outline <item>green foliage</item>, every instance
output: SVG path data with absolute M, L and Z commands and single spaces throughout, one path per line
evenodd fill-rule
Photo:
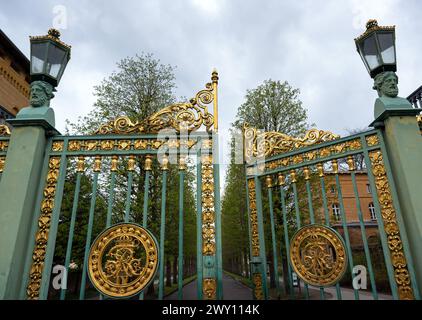
M 247 90 L 244 103 L 239 107 L 236 120 L 233 125 L 233 130 L 239 130 L 246 123 L 253 127 L 267 131 L 277 131 L 294 137 L 304 133 L 309 126 L 307 122 L 307 112 L 298 97 L 299 90 L 293 88 L 286 82 L 267 80 L 255 89 Z M 231 161 L 227 172 L 225 192 L 222 203 L 222 218 L 223 254 L 224 268 L 238 274 L 247 274 L 249 270 L 245 262 L 248 261 L 250 252 L 249 245 L 247 200 L 246 189 L 245 170 L 243 165 L 235 163 L 235 149 L 234 138 L 231 142 Z M 274 187 L 273 192 L 273 198 L 276 234 L 277 252 L 285 252 L 284 241 L 280 241 L 283 235 L 281 205 L 279 187 Z M 262 182 L 263 188 L 262 193 L 264 220 L 265 247 L 271 261 L 272 247 L 269 210 L 268 193 L 263 180 Z M 287 211 L 287 219 L 289 226 L 289 233 L 291 236 L 296 228 L 295 208 L 292 189 L 288 183 L 285 188 Z M 309 219 L 309 207 L 306 198 L 299 201 L 299 207 L 303 219 Z M 306 185 L 299 172 L 297 186 L 299 194 L 306 194 Z M 313 200 L 314 210 L 321 206 L 320 201 L 314 191 Z M 310 181 L 313 191 L 318 180 L 314 177 Z
M 117 70 L 93 89 L 97 99 L 92 110 L 86 117 L 80 117 L 76 123 L 66 122 L 71 132 L 77 134 L 88 134 L 97 130 L 99 126 L 120 116 L 127 116 L 133 121 L 140 121 L 175 101 L 175 84 L 174 67 L 162 64 L 149 53 L 126 58 L 117 63 Z M 179 188 L 179 172 L 176 166 L 170 166 L 167 181 L 165 261 L 171 256 L 177 256 L 178 250 Z M 91 196 L 92 180 L 92 169 L 88 163 L 86 172 L 82 176 L 71 260 L 82 266 L 86 240 L 86 233 Z M 194 186 L 195 176 L 192 169 L 188 168 L 185 175 L 184 186 L 184 249 L 185 257 L 196 257 L 196 214 Z M 161 212 L 162 170 L 155 158 L 150 174 L 147 210 L 147 227 L 159 241 Z M 66 179 L 62 210 L 62 222 L 59 227 L 55 257 L 55 261 L 63 263 L 66 250 L 76 177 L 74 166 Z M 110 188 L 110 158 L 102 157 L 102 172 L 99 179 L 92 241 L 105 227 Z M 137 156 L 130 196 L 130 221 L 143 225 L 145 183 L 144 156 Z M 124 218 L 127 199 L 128 181 L 127 159 L 121 156 L 115 181 L 112 214 L 112 224 L 122 222 Z
M 287 81 L 283 82 L 269 79 L 255 89 L 247 90 L 245 101 L 238 109 L 235 125 L 239 128 L 243 123 L 247 123 L 251 126 L 266 131 L 278 131 L 293 136 L 297 136 L 303 133 L 308 128 L 307 119 L 307 113 L 298 97 L 300 92 L 299 89 L 292 88 Z

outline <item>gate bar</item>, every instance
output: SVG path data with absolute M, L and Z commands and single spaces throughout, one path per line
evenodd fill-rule
M 183 221 L 184 199 L 184 188 L 185 166 L 184 159 L 180 158 L 179 175 L 179 236 L 178 259 L 178 300 L 183 300 L 183 248 L 184 242 L 183 235 L 184 237 L 183 230 Z
M 320 182 L 322 195 L 324 211 L 325 219 L 325 225 L 329 227 L 330 227 L 330 220 L 328 207 L 327 203 L 326 190 L 324 178 L 324 172 L 323 163 L 318 163 L 317 166 L 318 173 L 320 178 Z M 337 299 L 342 301 L 342 296 L 340 286 L 338 281 L 335 286 L 336 288 Z
M 301 224 L 299 206 L 298 199 L 296 182 L 297 182 L 296 178 L 296 174 L 295 170 L 291 170 L 290 175 L 291 180 L 294 194 L 294 199 L 295 207 L 297 230 L 301 229 Z M 309 299 L 309 293 L 308 284 L 304 282 L 305 299 Z M 299 282 L 299 291 L 300 289 L 300 279 Z
M 286 252 L 286 256 L 288 272 L 288 280 L 290 291 L 290 295 L 292 299 L 294 297 L 294 293 L 292 276 L 292 272 L 290 262 L 290 251 L 289 253 L 290 244 L 288 230 L 287 218 L 287 214 L 284 189 L 285 177 L 280 173 L 279 172 L 278 179 L 278 183 L 280 187 L 280 195 L 282 207 L 283 226 L 284 230 L 284 236 Z
M 203 279 L 202 241 L 202 171 L 201 152 L 201 148 L 198 148 L 197 152 L 196 167 L 197 188 L 196 193 L 196 210 L 197 246 L 197 296 L 198 300 L 203 300 L 203 287 L 202 283 Z M 197 144 L 203 143 L 199 137 Z
M 351 168 L 349 164 L 349 170 L 351 171 L 351 175 L 354 192 L 357 209 L 357 211 L 360 227 L 362 240 L 364 245 L 364 251 L 369 273 L 372 293 L 374 300 L 378 300 L 378 296 L 374 274 L 372 266 L 372 262 L 369 249 L 363 217 L 361 206 L 358 189 L 356 181 L 356 175 L 355 171 L 350 169 L 354 169 L 354 164 Z M 350 164 L 353 164 L 353 158 L 351 160 Z
M 67 245 L 65 260 L 65 264 L 64 264 L 66 272 L 66 285 L 68 282 L 68 272 L 71 256 L 72 247 L 73 241 L 74 230 L 75 226 L 77 210 L 78 205 L 80 188 L 81 176 L 82 172 L 78 170 L 76 178 L 76 184 L 74 194 L 73 204 L 72 208 L 71 219 L 69 230 L 68 240 Z M 66 289 L 62 288 L 60 294 L 60 300 L 65 300 Z M 80 157 L 79 161 L 83 163 L 83 157 Z
M 96 199 L 97 191 L 97 187 L 99 172 L 99 168 L 94 166 L 94 175 L 91 200 L 87 232 L 86 239 L 85 253 L 84 255 L 83 270 L 81 282 L 80 292 L 79 299 L 84 301 L 85 295 L 86 276 L 88 259 L 91 242 L 93 224 Z M 95 161 L 98 161 L 98 157 L 97 157 Z
M 165 234 L 166 212 L 166 199 L 167 177 L 167 172 L 168 170 L 167 163 L 164 163 L 165 159 L 163 159 L 162 172 L 163 170 L 162 177 L 162 182 L 161 205 L 161 215 L 160 238 L 160 257 L 159 262 L 160 260 L 159 273 L 159 291 L 158 296 L 159 300 L 163 300 L 164 292 L 164 260 L 165 238 Z
M 338 173 L 338 164 L 337 160 L 332 160 L 332 166 L 334 174 L 335 174 L 336 186 L 338 194 L 338 198 L 340 207 L 340 211 L 344 235 L 348 256 L 348 261 L 350 270 L 351 278 L 353 275 L 353 268 L 354 266 L 352 253 L 349 236 L 347 224 L 342 193 L 341 186 Z M 359 294 L 358 290 L 354 289 L 354 294 L 355 300 L 359 300 Z
M 267 176 L 266 181 L 268 192 L 269 209 L 270 215 L 271 234 L 272 240 L 273 262 L 273 266 L 276 285 L 276 288 L 279 298 L 281 294 L 279 281 L 278 266 L 277 248 L 276 243 L 275 223 L 274 219 L 273 204 L 273 196 L 272 191 L 273 185 L 272 181 L 271 176 Z
M 111 225 L 112 213 L 114 198 L 115 181 L 116 177 L 117 165 L 118 157 L 116 156 L 112 156 L 111 171 L 110 183 L 109 192 L 108 206 L 107 213 L 106 228 L 109 228 Z

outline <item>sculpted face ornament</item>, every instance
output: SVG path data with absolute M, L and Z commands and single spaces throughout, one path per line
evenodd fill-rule
M 116 225 L 106 230 L 96 238 L 91 248 L 88 264 L 88 271 L 91 281 L 98 291 L 105 295 L 116 298 L 126 298 L 137 294 L 147 287 L 153 279 L 156 273 L 158 266 L 158 248 L 156 240 L 149 231 L 135 224 L 124 223 Z
M 346 249 L 343 241 L 339 234 L 334 230 L 326 226 L 313 224 L 299 229 L 293 237 L 290 248 L 290 259 L 294 270 L 303 281 L 311 285 L 322 287 L 326 286 L 330 286 L 340 281 L 346 270 L 347 264 L 347 260 Z
M 38 107 L 47 106 L 48 108 L 50 100 L 54 97 L 53 90 L 53 86 L 45 82 L 41 81 L 35 81 L 31 83 L 30 102 L 31 106 L 34 107 Z
M 374 85 L 372 89 L 377 90 L 379 97 L 384 97 L 384 96 L 392 98 L 396 98 L 397 97 L 399 92 L 398 87 L 398 77 L 394 72 L 390 71 L 388 72 L 384 72 L 377 75 L 374 80 Z

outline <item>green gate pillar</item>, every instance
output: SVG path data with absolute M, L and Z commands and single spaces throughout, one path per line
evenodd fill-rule
M 31 254 L 28 250 L 29 237 L 31 233 L 31 228 L 36 219 L 34 209 L 36 200 L 37 190 L 40 184 L 41 172 L 47 142 L 46 135 L 57 133 L 54 127 L 54 111 L 48 107 L 28 107 L 21 110 L 16 118 L 9 121 L 14 127 L 12 131 L 3 174 L 0 184 L 0 242 L 1 246 L 0 267 L 0 299 L 18 299 L 20 288 L 28 275 L 23 274 L 24 266 L 27 254 Z
M 393 178 L 395 182 L 405 230 L 405 234 L 402 233 L 403 242 L 409 243 L 410 255 L 407 255 L 407 259 L 413 260 L 414 270 L 409 269 L 411 275 L 412 285 L 416 277 L 417 287 L 422 293 L 422 199 L 420 188 L 422 181 L 422 172 L 421 168 L 422 160 L 422 138 L 416 116 L 422 109 L 413 109 L 410 103 L 406 99 L 398 97 L 393 98 L 384 96 L 376 100 L 375 107 L 375 120 L 371 125 L 377 127 L 383 127 L 383 133 Z M 386 162 L 386 167 L 388 170 L 388 165 Z M 407 264 L 411 265 L 411 260 Z M 413 271 L 416 275 L 414 278 Z

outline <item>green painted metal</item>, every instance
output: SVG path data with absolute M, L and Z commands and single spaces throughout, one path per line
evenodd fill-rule
M 297 189 L 296 182 L 292 182 L 292 186 L 294 195 L 294 201 L 296 220 L 296 227 L 297 225 L 296 231 L 300 229 L 301 227 L 301 223 L 299 206 Z M 304 289 L 305 299 L 309 299 L 309 293 L 308 284 L 306 283 L 304 283 Z M 298 279 L 299 287 L 300 285 L 300 280 Z M 290 264 L 290 259 L 289 262 Z
M 293 298 L 294 296 L 294 292 L 292 276 L 292 271 L 290 263 L 290 250 L 289 252 L 290 244 L 290 238 L 288 232 L 287 212 L 286 207 L 285 198 L 284 187 L 280 185 L 280 195 L 282 207 L 283 227 L 284 234 L 284 238 L 286 249 L 286 256 L 288 272 L 288 281 L 290 292 L 290 297 Z
M 364 246 L 364 251 L 368 270 L 370 279 L 372 294 L 374 299 L 378 301 L 378 296 L 373 268 L 372 266 L 372 262 L 369 249 L 366 233 L 363 216 L 361 208 L 359 193 L 356 181 L 356 173 L 352 170 L 351 174 L 357 210 L 360 227 L 362 239 Z
M 267 277 L 267 264 L 264 231 L 263 217 L 262 196 L 261 192 L 262 188 L 260 178 L 255 177 L 256 204 L 257 210 L 257 217 L 259 238 L 260 254 L 260 262 L 261 260 L 260 267 L 262 279 L 263 294 L 265 301 L 269 296 L 268 292 Z
M 268 199 L 269 203 L 270 219 L 271 232 L 272 242 L 273 267 L 277 292 L 280 298 L 281 295 L 280 282 L 278 270 L 278 258 L 276 240 L 275 223 L 273 205 L 273 200 L 272 187 L 271 187 L 269 188 L 268 189 Z
M 111 172 L 110 182 L 109 193 L 108 204 L 107 213 L 106 228 L 109 228 L 111 225 L 112 220 L 112 216 L 114 197 L 115 188 L 116 172 L 114 171 Z
M 68 274 L 69 266 L 71 257 L 73 240 L 74 231 L 76 219 L 78 205 L 80 188 L 81 176 L 81 172 L 78 172 L 76 178 L 76 183 L 72 208 L 71 219 L 70 223 L 68 239 L 66 252 L 65 261 L 66 274 Z M 62 288 L 60 294 L 60 300 L 64 300 L 66 295 L 66 289 Z
M 384 257 L 387 273 L 392 294 L 394 300 L 398 300 L 398 290 L 397 285 L 395 281 L 393 267 L 391 263 L 388 263 L 391 261 L 391 257 L 384 225 L 382 222 L 383 220 L 379 203 L 377 192 L 374 192 L 372 196 L 373 196 L 375 211 L 378 223 L 379 232 L 381 243 L 383 250 Z M 368 178 L 370 184 L 371 190 L 376 190 L 375 179 L 372 170 L 367 170 Z M 370 164 L 369 153 L 367 149 L 363 152 L 366 164 Z M 361 141 L 364 143 L 366 143 L 365 139 L 362 136 Z
M 133 171 L 129 171 L 128 174 L 128 175 L 127 194 L 125 206 L 125 211 L 124 222 L 129 222 L 130 216 L 131 198 L 132 191 L 133 177 Z
M 320 181 L 321 189 L 323 204 L 325 220 L 325 225 L 329 227 L 330 227 L 330 223 L 329 212 L 327 203 L 326 190 L 324 178 L 323 176 L 320 176 Z M 336 283 L 335 288 L 336 286 L 336 292 L 337 298 L 338 300 L 342 300 L 342 296 L 340 287 L 339 283 Z
M 22 281 L 19 296 L 19 300 L 24 300 L 27 298 L 27 294 L 26 290 L 29 279 L 29 275 L 33 260 L 32 257 L 35 244 L 35 236 L 37 232 L 38 227 L 38 223 L 32 223 L 30 234 L 28 238 L 27 250 L 23 252 L 25 252 L 25 263 L 23 275 L 24 275 L 24 281 Z M 40 175 L 41 179 L 39 185 L 37 189 L 37 197 L 35 202 L 34 211 L 34 221 L 38 221 L 40 213 L 41 207 L 41 203 L 43 198 L 43 194 L 46 183 L 46 177 L 48 170 L 49 162 L 44 159 Z M 46 145 L 46 149 L 49 150 L 51 149 L 52 142 L 50 138 Z
M 143 228 L 147 228 L 148 207 L 149 196 L 150 178 L 150 174 L 151 174 L 149 170 L 147 170 L 145 174 L 144 186 L 144 190 L 143 209 L 143 222 L 142 224 Z M 139 301 L 144 299 L 144 293 L 147 288 L 146 288 L 140 293 L 139 297 Z
M 415 267 L 422 267 L 422 246 L 420 241 L 421 233 L 416 229 L 416 225 L 422 226 L 422 220 L 420 213 L 420 197 L 411 186 L 420 185 L 420 180 L 412 173 L 419 172 L 420 158 L 420 153 L 418 148 L 421 146 L 422 138 L 420 134 L 419 125 L 415 135 L 414 126 L 414 118 L 406 117 L 396 117 L 395 121 L 391 121 L 390 125 L 387 120 L 386 128 L 395 125 L 399 127 L 395 130 L 391 129 L 390 134 L 385 134 L 386 139 L 391 139 L 391 132 L 396 132 L 398 140 L 394 145 L 398 148 L 393 150 L 392 143 L 389 144 L 389 153 L 385 142 L 383 134 L 379 134 L 381 150 L 384 157 L 384 162 L 389 183 L 394 206 L 396 210 L 396 217 L 399 228 L 405 256 L 407 261 L 407 265 L 411 280 L 414 293 L 415 299 L 421 300 L 422 276 L 422 271 L 416 274 Z M 408 211 L 407 222 L 408 232 L 403 221 L 402 206 Z M 406 154 L 410 149 L 413 153 L 407 158 L 412 158 L 408 162 L 400 155 L 396 155 L 397 152 Z M 401 201 L 399 201 L 398 188 L 404 189 L 405 184 L 409 189 L 407 193 L 401 192 Z M 411 255 L 408 237 L 409 232 L 412 237 L 412 246 L 414 246 L 413 255 Z M 395 161 L 395 168 L 393 171 L 388 154 L 391 154 Z M 400 178 L 394 180 L 393 173 L 400 174 Z M 398 167 L 397 161 L 405 169 L 401 171 Z M 411 202 L 415 206 L 412 211 L 409 206 Z M 401 142 L 406 139 L 410 140 L 403 144 Z M 410 121 L 410 128 L 399 128 L 409 126 Z M 414 260 L 414 256 L 417 261 L 415 264 Z M 397 133 L 403 130 L 400 135 Z M 399 160 L 394 157 L 401 157 Z M 398 184 L 397 188 L 394 181 Z M 417 169 L 413 170 L 416 165 Z
M 250 281 L 252 281 L 253 267 L 252 261 L 253 255 L 252 255 L 251 228 L 251 221 L 250 223 L 251 216 L 250 211 L 249 192 L 248 181 L 246 178 L 245 183 L 246 195 L 247 210 L 248 230 L 248 234 L 249 240 L 248 238 L 249 246 L 249 274 L 248 274 Z M 252 298 L 253 299 L 255 299 L 254 292 L 255 291 L 251 290 Z
M 68 159 L 63 154 L 61 157 L 59 172 L 59 175 L 56 188 L 54 202 L 54 206 L 51 218 L 49 234 L 46 251 L 40 291 L 40 300 L 46 300 L 48 296 L 48 292 L 50 283 L 50 278 L 55 248 L 57 232 L 59 222 L 62 200 L 67 167 Z
M 312 201 L 312 193 L 310 184 L 309 180 L 306 180 L 306 186 L 308 201 L 308 205 L 310 217 L 310 221 L 312 225 L 313 224 L 315 223 L 315 218 Z M 323 287 L 320 287 L 320 298 L 321 300 L 325 300 L 325 292 Z
M 178 299 L 181 300 L 183 299 L 183 252 L 184 238 L 183 231 L 184 227 L 183 223 L 184 213 L 184 184 L 185 170 L 179 170 L 179 234 L 178 257 Z
M 149 170 L 145 172 L 144 196 L 143 203 L 143 227 L 146 228 L 147 228 L 148 207 L 148 203 L 150 182 L 150 176 L 151 174 Z
M 216 295 L 218 300 L 223 300 L 223 286 L 222 277 L 223 273 L 222 260 L 222 251 L 221 216 L 220 184 L 219 147 L 218 141 L 219 143 L 218 133 L 215 133 L 213 140 L 213 163 L 214 193 L 214 208 L 215 212 L 216 248 L 217 282 L 217 286 Z
M 353 266 L 354 268 L 353 257 L 350 242 L 347 224 L 345 212 L 343 199 L 341 186 L 338 173 L 335 174 L 336 185 L 336 189 L 338 193 L 338 197 L 340 208 L 341 219 L 344 235 L 344 239 L 345 239 L 348 258 L 348 261 L 350 270 L 350 274 L 353 274 Z M 354 293 L 355 300 L 359 300 L 359 293 L 357 289 L 353 289 Z
M 159 300 L 162 300 L 164 296 L 164 265 L 165 235 L 166 211 L 166 202 L 167 180 L 167 170 L 163 170 L 162 177 L 162 182 L 161 205 L 161 213 L 160 236 L 160 249 L 159 256 L 160 254 L 159 262 L 160 260 L 159 271 L 159 291 L 158 296 Z
M 0 202 L 1 206 L 0 219 L 0 241 L 2 248 L 0 263 L 0 299 L 17 299 L 22 283 L 26 280 L 22 277 L 26 260 L 25 254 L 27 247 L 27 240 L 33 223 L 39 212 L 34 213 L 34 208 L 40 181 L 41 177 L 40 173 L 44 160 L 44 150 L 47 143 L 43 129 L 38 127 L 20 127 L 13 130 L 9 145 L 0 187 Z
M 82 275 L 79 299 L 82 300 L 85 298 L 85 293 L 87 266 L 90 247 L 91 246 L 92 230 L 94 218 L 95 205 L 96 201 L 97 191 L 98 177 L 99 173 L 95 171 L 93 178 L 92 195 L 91 199 L 89 215 L 87 231 L 86 240 L 85 250 Z
M 197 228 L 196 232 L 197 248 L 197 296 L 198 300 L 203 300 L 203 287 L 202 283 L 203 279 L 203 268 L 202 245 L 202 172 L 201 155 L 201 151 L 199 148 L 197 152 L 196 165 L 196 179 L 197 183 L 196 190 L 196 218 Z M 197 142 L 201 144 L 201 141 Z

